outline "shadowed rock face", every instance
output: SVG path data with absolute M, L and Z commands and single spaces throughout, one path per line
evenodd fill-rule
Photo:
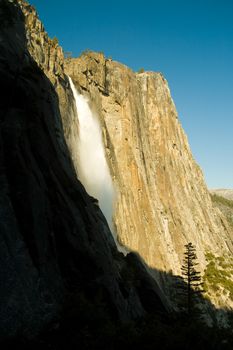
M 122 64 L 105 58 L 102 54 L 87 52 L 79 58 L 66 60 L 65 70 L 72 78 L 80 92 L 88 95 L 92 103 L 92 108 L 99 116 L 102 125 L 106 154 L 118 195 L 115 206 L 114 222 L 119 241 L 130 250 L 138 252 L 152 269 L 170 272 L 180 275 L 185 243 L 192 242 L 196 246 L 200 270 L 204 271 L 206 265 L 205 252 L 211 251 L 218 256 L 223 255 L 230 256 L 232 252 L 232 231 L 224 216 L 217 210 L 213 206 L 200 169 L 193 159 L 186 136 L 179 122 L 174 104 L 166 81 L 160 73 L 148 72 L 137 74 Z M 160 277 L 153 272 L 160 284 L 166 290 Z M 219 300 L 214 300 L 217 305 Z
M 72 137 L 76 137 L 77 125 L 73 108 L 73 99 L 67 78 L 62 69 L 62 65 L 64 60 L 61 49 L 48 38 L 36 16 L 35 10 L 22 1 L 0 1 L 0 73 L 2 89 L 0 107 L 0 182 L 1 186 L 0 199 L 0 338 L 18 335 L 33 336 L 47 325 L 58 318 L 60 309 L 70 294 L 77 290 L 91 300 L 96 293 L 101 292 L 113 318 L 125 321 L 144 315 L 148 305 L 143 306 L 142 291 L 138 290 L 130 281 L 126 284 L 122 271 L 127 269 L 127 259 L 117 252 L 112 236 L 105 219 L 95 202 L 87 193 L 77 178 L 64 136 L 65 133 L 69 149 L 74 152 Z M 147 280 L 147 288 L 153 289 L 151 305 L 161 311 L 166 312 L 159 296 L 159 290 L 138 260 L 135 268 L 142 276 L 141 281 Z M 23 8 L 23 14 L 18 4 Z

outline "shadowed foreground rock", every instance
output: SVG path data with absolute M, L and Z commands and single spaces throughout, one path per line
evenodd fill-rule
M 95 294 L 101 295 L 100 299 L 107 305 L 106 313 L 115 319 L 125 322 L 144 315 L 146 311 L 139 293 L 132 283 L 125 282 L 122 270 L 127 270 L 127 260 L 117 252 L 110 230 L 99 208 L 94 203 L 78 180 L 65 142 L 58 97 L 54 85 L 61 90 L 67 105 L 71 94 L 67 78 L 61 69 L 50 63 L 51 70 L 44 72 L 28 51 L 24 21 L 24 16 L 17 1 L 0 0 L 0 74 L 2 90 L 0 105 L 0 182 L 1 186 L 0 203 L 0 338 L 18 336 L 32 337 L 48 326 L 59 323 L 59 314 L 69 297 L 77 292 L 82 293 L 89 302 L 95 304 Z M 152 307 L 165 311 L 163 304 L 155 291 L 155 302 Z M 35 13 L 34 9 L 20 1 L 27 14 L 27 20 Z M 60 59 L 56 52 L 61 52 L 60 48 L 54 48 L 47 37 L 48 44 L 54 53 L 55 60 Z M 44 44 L 45 50 L 41 46 L 42 60 L 48 59 L 46 49 L 49 47 Z
M 168 313 L 168 305 L 158 285 L 148 272 L 159 277 L 164 287 L 169 279 L 175 283 L 169 287 L 176 298 L 176 285 L 180 278 L 169 273 L 153 269 L 134 252 L 125 257 L 118 252 L 106 221 L 99 208 L 96 200 L 89 196 L 77 178 L 77 148 L 78 126 L 73 97 L 64 68 L 64 59 L 62 51 L 56 41 L 49 38 L 37 16 L 35 9 L 23 1 L 0 0 L 0 80 L 2 89 L 0 103 L 0 336 L 1 348 L 21 347 L 25 349 L 100 349 L 113 350 L 121 348 L 133 349 L 178 348 L 197 349 L 231 349 L 231 333 L 207 327 L 182 315 Z M 102 55 L 92 53 L 83 59 L 91 64 L 91 70 L 82 71 L 76 84 L 80 91 L 92 90 L 92 103 L 101 115 L 99 90 L 109 109 L 118 120 L 120 108 L 125 113 L 130 108 L 139 108 L 127 100 L 127 96 L 136 91 L 134 73 L 116 63 L 111 63 L 114 74 L 106 79 L 107 63 Z M 140 179 L 129 151 L 126 158 L 129 165 L 130 185 L 139 189 L 138 196 L 142 196 Z M 104 131 L 106 149 L 113 172 L 117 164 L 107 127 Z M 129 119 L 127 115 L 122 126 L 119 119 L 115 137 L 123 137 L 127 145 L 128 137 L 123 132 L 129 133 Z M 139 226 L 135 228 L 135 233 L 146 226 L 148 204 L 145 197 L 141 202 L 145 210 L 141 212 L 144 222 L 138 217 Z M 151 240 L 151 256 L 161 257 L 161 246 Z M 144 253 L 146 248 L 145 241 L 149 239 L 142 229 L 138 244 Z M 164 82 L 162 76 L 153 74 L 151 79 L 146 72 L 141 80 Z M 135 201 L 132 206 L 120 206 L 133 214 L 132 220 L 136 218 L 138 209 Z M 164 261 L 170 262 L 172 252 L 164 250 Z M 126 215 L 126 226 L 132 235 L 133 230 Z M 215 307 L 207 302 L 207 307 L 216 315 Z M 110 86 L 114 93 L 115 103 L 110 98 Z M 122 97 L 127 103 L 127 109 L 122 104 Z M 131 196 L 124 202 L 130 204 Z M 136 143 L 146 140 L 140 137 Z M 126 89 L 119 85 L 122 80 Z M 135 148 L 138 155 L 142 150 Z M 159 88 L 158 96 L 163 97 Z M 93 79 L 93 74 L 101 80 Z M 122 177 L 122 189 L 125 182 Z M 169 234 L 164 228 L 163 234 Z

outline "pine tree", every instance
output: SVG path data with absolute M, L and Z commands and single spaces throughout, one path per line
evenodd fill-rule
M 202 295 L 203 291 L 202 287 L 203 285 L 200 273 L 196 270 L 196 266 L 198 265 L 197 261 L 196 248 L 191 242 L 185 245 L 185 249 L 183 262 L 182 269 L 181 267 L 184 283 L 182 287 L 182 294 L 184 298 L 184 302 L 188 315 L 193 314 L 196 304 L 198 298 Z

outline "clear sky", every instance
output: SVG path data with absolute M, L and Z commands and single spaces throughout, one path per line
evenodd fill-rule
M 176 105 L 182 125 L 188 137 L 194 157 L 203 170 L 207 184 L 211 188 L 233 188 L 233 0 L 113 0 L 90 0 L 86 1 L 72 0 L 28 0 L 35 6 L 48 33 L 52 37 L 56 36 L 65 51 L 71 51 L 75 57 L 86 49 L 104 52 L 107 57 L 111 56 L 115 60 L 122 62 L 136 71 L 142 67 L 146 70 L 161 71 L 168 81 L 174 101 Z

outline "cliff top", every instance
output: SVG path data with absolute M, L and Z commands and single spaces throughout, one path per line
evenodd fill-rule
M 164 76 L 161 72 L 151 71 L 147 71 L 143 69 L 143 68 L 138 71 L 134 71 L 133 69 L 122 63 L 118 61 L 112 59 L 112 57 L 106 57 L 104 53 L 102 52 L 98 52 L 87 49 L 82 52 L 81 53 L 78 57 L 70 57 L 66 58 L 67 63 L 68 62 L 72 60 L 77 60 L 82 59 L 87 60 L 85 59 L 93 60 L 97 63 L 103 64 L 107 61 L 108 62 L 112 62 L 112 64 L 120 68 L 129 70 L 130 71 L 138 76 L 154 76 L 152 75 L 160 76 L 165 80 Z

